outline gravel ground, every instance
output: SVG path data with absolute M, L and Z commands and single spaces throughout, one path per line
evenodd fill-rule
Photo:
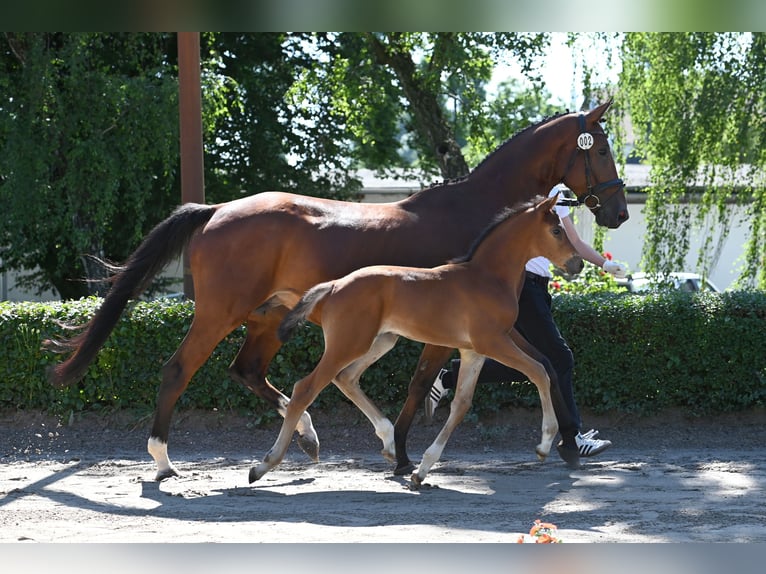
M 696 420 L 672 411 L 649 419 L 622 415 L 597 416 L 584 412 L 584 418 L 615 445 L 576 471 L 567 470 L 554 452 L 543 464 L 537 461 L 533 451 L 539 435 L 540 413 L 516 409 L 490 419 L 462 423 L 420 490 L 413 490 L 408 477 L 394 477 L 392 464 L 379 456 L 380 445 L 369 424 L 352 406 L 331 414 L 312 413 L 321 443 L 320 463 L 313 463 L 293 443 L 283 464 L 252 485 L 247 482 L 248 469 L 264 455 L 277 436 L 278 427 L 254 428 L 246 418 L 215 412 L 177 412 L 169 444 L 169 454 L 183 475 L 154 483 L 154 464 L 145 449 L 150 421 L 122 413 L 105 416 L 89 415 L 67 426 L 39 413 L 0 412 L 0 542 L 514 542 L 527 533 L 536 518 L 554 524 L 561 542 L 766 542 L 766 449 L 763 445 L 766 413 L 762 410 Z M 411 431 L 410 456 L 416 461 L 445 421 L 447 408 L 439 408 L 434 425 L 418 420 Z

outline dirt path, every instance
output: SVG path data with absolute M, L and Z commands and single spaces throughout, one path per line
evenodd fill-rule
M 277 429 L 246 429 L 246 422 L 217 417 L 181 416 L 170 442 L 170 455 L 184 475 L 158 484 L 153 482 L 154 466 L 145 450 L 146 424 L 93 420 L 62 427 L 47 418 L 7 414 L 0 419 L 0 542 L 160 542 L 514 542 L 537 518 L 556 524 L 562 542 L 678 542 L 705 541 L 766 542 L 766 449 L 762 445 L 765 417 L 763 411 L 705 421 L 674 420 L 672 416 L 642 421 L 642 426 L 609 417 L 597 420 L 601 433 L 616 445 L 575 472 L 567 470 L 554 454 L 542 464 L 535 461 L 533 447 L 539 426 L 535 415 L 489 424 L 464 423 L 427 479 L 427 488 L 411 491 L 408 478 L 394 477 L 368 425 L 356 420 L 341 426 L 314 416 L 322 444 L 321 462 L 314 464 L 293 444 L 284 463 L 253 485 L 247 483 L 248 470 L 272 444 Z M 418 458 L 438 430 L 438 425 L 414 427 L 411 456 Z

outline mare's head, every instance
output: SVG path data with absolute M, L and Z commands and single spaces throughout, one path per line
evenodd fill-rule
M 611 149 L 606 135 L 601 124 L 603 116 L 612 103 L 611 100 L 587 112 L 571 113 L 560 116 L 540 127 L 548 134 L 556 150 L 555 179 L 563 183 L 575 193 L 579 202 L 587 207 L 594 214 L 597 224 L 611 228 L 617 228 L 629 218 L 623 180 L 619 178 Z
M 567 234 L 555 209 L 556 204 L 559 198 L 559 193 L 554 196 L 541 200 L 532 208 L 521 214 L 522 217 L 528 217 L 533 220 L 527 227 L 528 231 L 525 236 L 530 253 L 534 256 L 544 256 L 557 266 L 564 269 L 571 274 L 577 274 L 583 269 L 584 264 Z

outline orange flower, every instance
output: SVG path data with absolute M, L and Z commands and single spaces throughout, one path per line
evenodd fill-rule
M 557 526 L 551 523 L 543 522 L 539 519 L 536 519 L 534 525 L 530 528 L 529 536 L 534 538 L 535 543 L 558 543 L 561 541 L 553 535 L 557 532 Z

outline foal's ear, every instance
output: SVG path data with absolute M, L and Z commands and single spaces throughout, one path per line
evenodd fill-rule
M 546 211 L 551 211 L 553 212 L 560 196 L 561 192 L 559 190 L 555 195 L 544 200 L 540 204 L 542 208 Z

